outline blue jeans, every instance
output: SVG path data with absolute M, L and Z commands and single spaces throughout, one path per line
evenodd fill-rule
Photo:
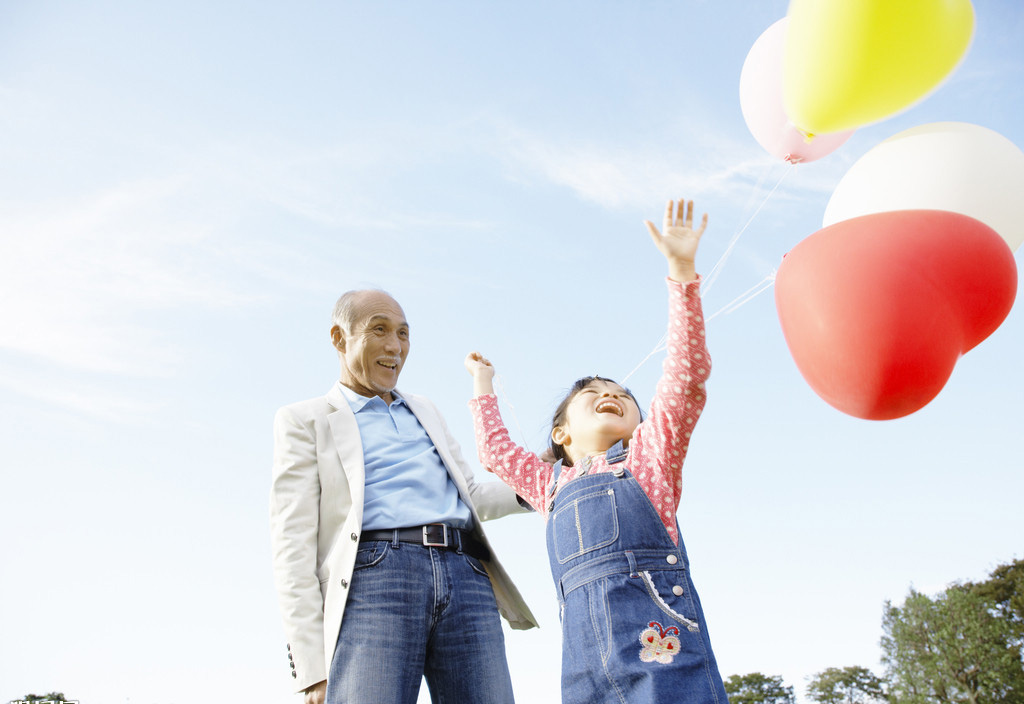
M 512 704 L 514 700 L 505 652 L 503 634 L 492 586 L 481 563 L 476 558 L 454 551 L 391 541 L 368 541 L 359 545 L 344 616 L 328 679 L 327 704 L 415 704 L 422 678 L 426 678 L 433 704 Z

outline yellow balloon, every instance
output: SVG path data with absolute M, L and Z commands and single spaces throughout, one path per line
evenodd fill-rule
M 974 10 L 970 0 L 790 0 L 785 60 L 785 110 L 793 123 L 808 134 L 836 132 L 878 121 L 916 102 L 931 91 L 954 69 L 968 49 L 974 30 Z

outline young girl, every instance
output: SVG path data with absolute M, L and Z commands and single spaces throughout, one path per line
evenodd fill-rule
M 578 379 L 553 416 L 551 440 L 554 465 L 512 443 L 500 417 L 492 384 L 494 367 L 476 351 L 468 355 L 464 363 L 474 380 L 473 414 L 480 462 L 511 486 L 547 520 L 547 547 L 562 619 L 562 701 L 567 704 L 626 703 L 728 702 L 709 640 L 701 605 L 691 580 L 688 560 L 675 516 L 680 501 L 681 469 L 693 429 L 706 401 L 705 381 L 710 371 L 694 258 L 707 222 L 706 213 L 698 229 L 693 229 L 693 203 L 680 200 L 677 207 L 669 200 L 662 233 L 650 222 L 645 223 L 656 245 L 668 261 L 669 306 L 668 353 L 648 418 L 642 422 L 638 403 L 628 390 L 603 376 Z

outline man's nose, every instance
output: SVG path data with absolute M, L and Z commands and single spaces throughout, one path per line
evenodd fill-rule
M 392 352 L 398 353 L 401 349 L 401 342 L 397 333 L 386 335 L 385 344 L 385 351 Z

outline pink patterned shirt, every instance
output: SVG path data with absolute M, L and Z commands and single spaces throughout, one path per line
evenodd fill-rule
M 675 516 L 680 502 L 683 464 L 693 429 L 706 403 L 705 382 L 710 372 L 710 358 L 707 351 L 698 280 L 684 284 L 668 279 L 669 295 L 669 317 L 667 355 L 663 363 L 663 372 L 646 418 L 634 431 L 629 443 L 626 464 L 653 504 L 673 541 L 678 545 Z M 482 464 L 514 489 L 527 502 L 546 518 L 548 493 L 553 480 L 560 487 L 577 476 L 577 466 L 563 466 L 560 476 L 555 479 L 552 465 L 512 442 L 498 410 L 497 399 L 492 393 L 471 400 L 479 459 Z M 611 468 L 602 454 L 592 457 L 587 473 L 608 472 Z

